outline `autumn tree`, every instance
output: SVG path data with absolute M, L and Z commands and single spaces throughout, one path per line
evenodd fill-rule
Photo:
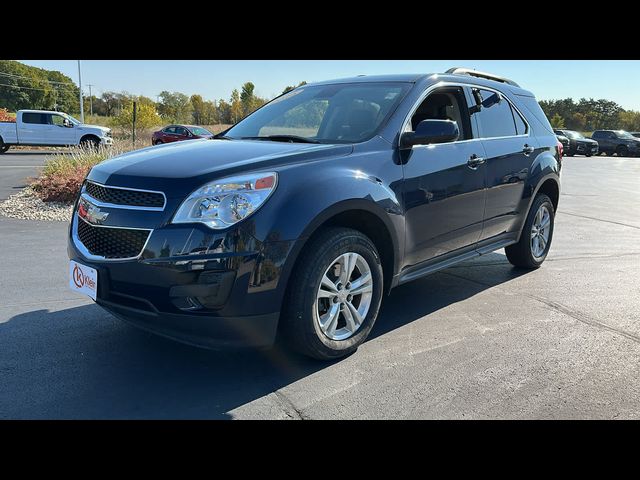
M 160 101 L 158 105 L 158 113 L 167 121 L 174 123 L 190 123 L 193 109 L 189 97 L 183 93 L 177 92 L 162 91 L 159 96 L 160 97 Z
M 144 129 L 153 127 L 162 124 L 162 119 L 158 114 L 152 101 L 146 97 L 142 97 L 137 101 L 136 116 L 136 129 Z M 131 131 L 133 128 L 133 101 L 129 100 L 123 105 L 119 114 L 111 119 L 112 126 L 122 128 L 126 131 Z
M 231 123 L 235 124 L 242 119 L 243 115 L 243 108 L 240 96 L 240 94 L 236 88 L 232 92 L 230 100 L 230 117 Z

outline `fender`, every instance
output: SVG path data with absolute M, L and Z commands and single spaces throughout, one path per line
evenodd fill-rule
M 520 216 L 520 220 L 516 226 L 519 240 L 525 221 L 532 203 L 540 188 L 548 179 L 552 179 L 560 191 L 560 165 L 551 149 L 544 149 L 536 158 L 532 164 L 531 168 L 531 172 L 527 178 L 523 191 L 523 195 L 518 210 L 524 213 Z

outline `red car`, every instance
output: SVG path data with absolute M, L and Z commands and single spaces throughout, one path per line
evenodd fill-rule
M 211 138 L 215 135 L 203 127 L 188 125 L 170 125 L 160 130 L 153 133 L 152 138 L 152 144 L 155 145 L 179 141 L 206 138 Z

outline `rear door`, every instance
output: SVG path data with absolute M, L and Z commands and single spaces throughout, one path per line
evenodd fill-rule
M 45 113 L 31 112 L 21 112 L 21 121 L 18 122 L 18 135 L 19 143 L 23 144 L 40 145 L 46 145 L 48 142 L 49 131 L 51 126 L 49 123 L 49 114 Z
M 525 185 L 538 145 L 536 138 L 530 134 L 530 129 L 524 118 L 505 96 L 499 91 L 482 87 L 474 88 L 471 91 L 477 107 L 473 108 L 473 116 L 477 122 L 486 156 L 487 196 L 481 240 L 486 240 L 507 232 L 511 232 L 521 213 L 517 210 L 521 204 Z
M 178 127 L 168 127 L 163 130 L 163 141 L 168 142 L 174 142 L 178 140 L 178 137 L 176 133 L 176 128 Z

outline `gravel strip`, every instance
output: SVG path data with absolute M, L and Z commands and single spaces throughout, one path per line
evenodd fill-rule
M 34 220 L 61 221 L 69 222 L 71 218 L 72 210 L 73 205 L 69 204 L 56 202 L 43 202 L 30 187 L 27 187 L 16 194 L 12 195 L 6 200 L 0 204 L 0 214 L 8 217 L 21 219 Z

